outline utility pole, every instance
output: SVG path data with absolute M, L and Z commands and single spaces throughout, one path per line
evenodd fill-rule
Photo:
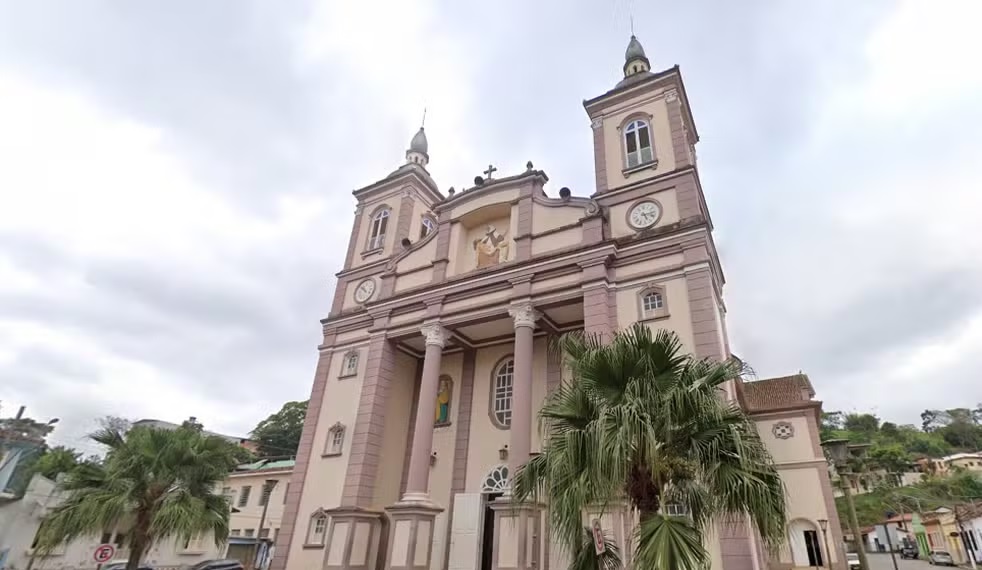
M 885 522 L 886 537 L 888 548 L 890 553 L 893 566 L 895 570 L 899 570 L 893 547 L 891 536 L 891 530 L 889 522 Z M 895 513 L 889 512 L 885 514 L 887 521 L 895 516 Z M 904 518 L 901 515 L 901 524 Z
M 851 491 L 852 478 L 855 474 L 848 471 L 848 462 L 853 458 L 847 439 L 834 439 L 821 442 L 822 447 L 826 450 L 834 468 L 839 475 L 843 492 L 848 508 L 848 518 L 850 530 L 853 536 L 853 541 L 856 548 L 860 564 L 860 570 L 871 570 L 867 558 L 865 550 L 862 546 L 860 530 Z M 854 446 L 860 454 L 865 450 L 865 446 Z
M 270 500 L 272 496 L 272 492 L 277 483 L 276 479 L 267 479 L 261 492 L 261 497 L 264 498 L 264 503 L 256 538 L 250 550 L 250 556 L 245 566 L 245 570 L 254 570 L 256 567 L 256 560 L 258 553 L 258 547 L 259 543 L 262 539 L 262 531 L 264 526 Z
M 861 535 L 851 490 L 851 483 L 852 473 L 840 473 L 840 477 L 845 483 L 842 487 L 844 496 L 848 507 L 848 515 L 850 530 L 853 536 L 853 542 L 857 549 L 857 554 L 860 562 L 861 570 L 871 570 L 867 559 L 865 550 L 862 546 Z

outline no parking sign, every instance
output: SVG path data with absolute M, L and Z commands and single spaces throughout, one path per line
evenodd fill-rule
M 115 547 L 111 544 L 102 544 L 95 549 L 93 557 L 95 561 L 100 564 L 110 561 L 113 557 L 115 553 Z

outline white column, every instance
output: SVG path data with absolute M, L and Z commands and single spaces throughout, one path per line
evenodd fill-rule
M 533 337 L 536 320 L 542 315 L 529 304 L 509 308 L 509 314 L 513 317 L 515 330 L 514 351 L 514 366 L 512 408 L 509 448 L 509 477 L 513 477 L 530 456 L 531 442 L 532 408 Z

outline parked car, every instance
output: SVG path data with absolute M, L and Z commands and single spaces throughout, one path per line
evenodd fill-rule
M 235 559 L 217 559 L 213 560 L 208 560 L 200 562 L 192 566 L 190 570 L 244 570 L 242 562 Z
M 102 566 L 102 570 L 125 570 L 127 565 L 127 561 L 112 561 Z M 138 570 L 154 570 L 152 567 L 146 564 L 142 564 L 138 566 Z
M 907 546 L 903 546 L 900 552 L 902 559 L 916 559 L 919 557 L 919 553 L 918 549 L 914 546 L 910 545 L 905 545 Z
M 955 563 L 950 553 L 946 551 L 935 550 L 929 554 L 928 561 L 931 565 L 936 565 L 955 566 Z
M 849 570 L 858 569 L 861 567 L 858 553 L 847 553 L 846 556 Z

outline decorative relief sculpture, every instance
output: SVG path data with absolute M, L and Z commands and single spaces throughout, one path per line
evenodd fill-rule
M 477 268 L 481 268 L 496 265 L 507 258 L 509 244 L 507 242 L 506 235 L 497 231 L 496 227 L 488 224 L 485 236 L 473 242 L 473 246 L 476 253 L 476 258 Z

